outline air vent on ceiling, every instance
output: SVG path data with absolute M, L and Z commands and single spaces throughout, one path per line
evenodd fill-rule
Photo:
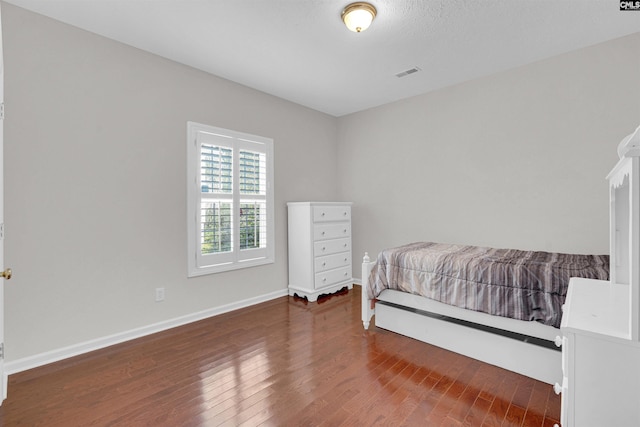
M 395 74 L 396 77 L 400 78 L 417 72 L 421 70 L 419 69 L 421 68 L 415 67 L 412 68 Z

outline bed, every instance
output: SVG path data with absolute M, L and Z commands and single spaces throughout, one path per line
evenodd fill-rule
M 562 379 L 559 329 L 563 305 L 570 277 L 581 277 L 605 280 L 609 279 L 609 257 L 605 255 L 582 255 L 527 251 L 425 242 L 418 242 L 381 251 L 376 261 L 371 261 L 366 253 L 363 262 L 362 321 L 367 330 L 374 313 L 376 326 L 414 338 L 552 384 Z

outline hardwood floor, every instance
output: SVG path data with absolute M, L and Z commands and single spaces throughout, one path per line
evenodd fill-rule
M 8 398 L 0 408 L 0 425 L 83 426 L 157 425 L 166 426 L 259 426 L 335 426 L 374 425 L 397 426 L 552 426 L 560 416 L 560 398 L 554 394 L 551 386 L 375 327 L 365 332 L 360 321 L 360 287 L 355 285 L 354 290 L 322 299 L 317 304 L 291 297 L 285 297 L 11 376 Z

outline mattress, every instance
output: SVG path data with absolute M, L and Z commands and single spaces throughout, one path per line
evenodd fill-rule
M 419 242 L 381 251 L 369 278 L 367 291 L 370 299 L 374 299 L 385 289 L 393 289 L 418 295 L 458 307 L 519 320 L 534 321 L 559 328 L 562 314 L 561 307 L 565 300 L 570 277 L 580 277 L 603 280 L 609 280 L 609 256 L 554 253 L 427 242 Z

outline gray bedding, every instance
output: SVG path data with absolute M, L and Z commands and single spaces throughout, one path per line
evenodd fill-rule
M 491 248 L 461 245 L 420 242 L 382 251 L 368 279 L 368 297 L 373 300 L 385 289 L 394 289 L 420 295 L 445 303 L 463 308 L 526 321 L 536 321 L 559 328 L 561 319 L 561 307 L 565 299 L 570 277 L 579 277 L 609 280 L 609 255 L 581 255 Z

